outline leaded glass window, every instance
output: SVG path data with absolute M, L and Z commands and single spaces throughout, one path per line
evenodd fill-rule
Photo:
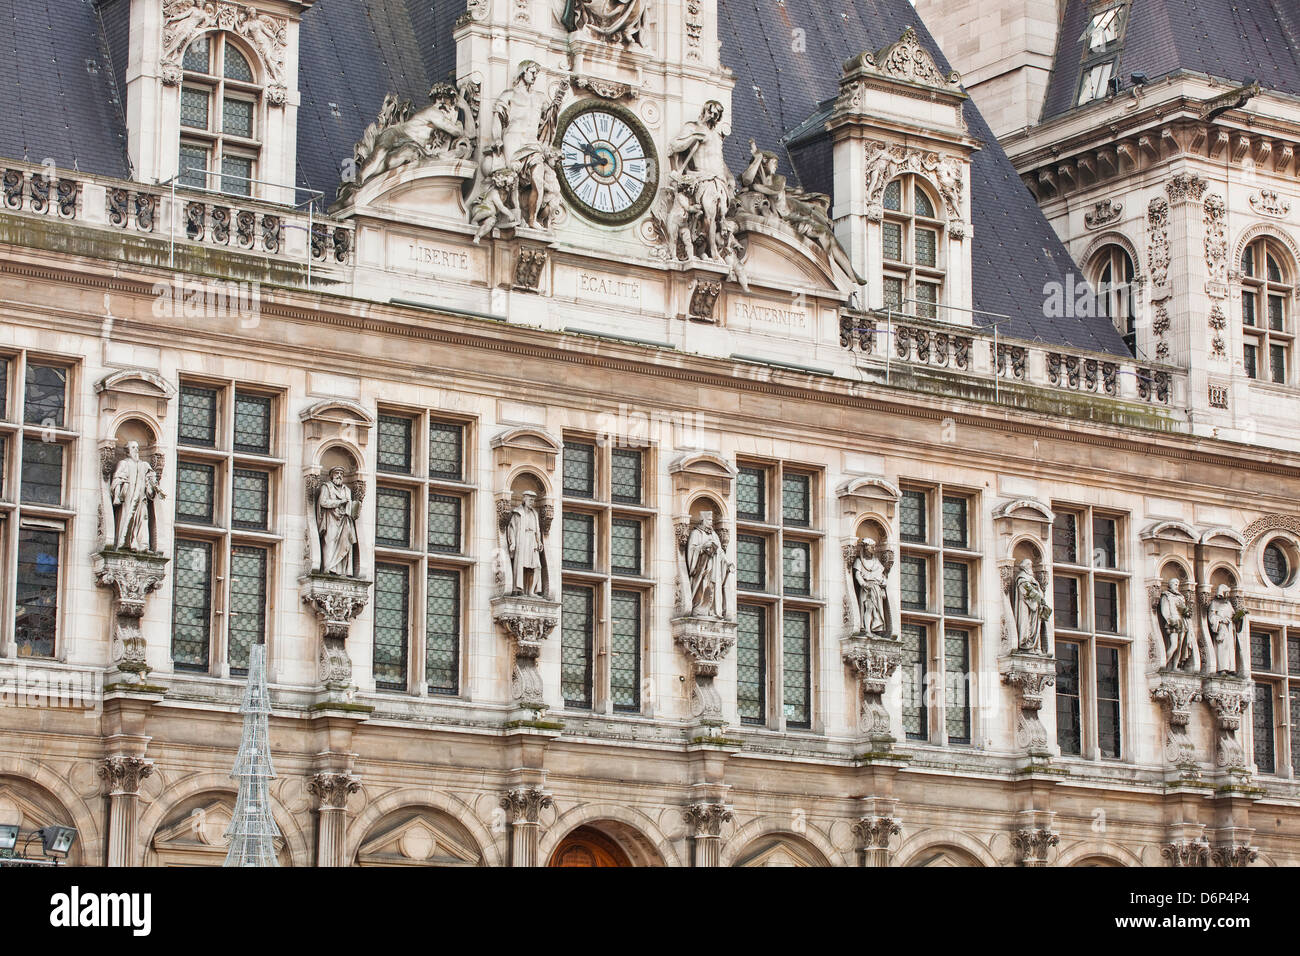
M 463 425 L 432 421 L 429 427 L 429 472 L 431 477 L 459 481 L 463 479 Z
M 1285 587 L 1290 583 L 1291 577 L 1290 563 L 1285 552 L 1276 542 L 1271 542 L 1264 549 L 1262 557 L 1265 573 L 1270 582 L 1280 587 Z
M 629 519 L 613 519 L 611 526 L 611 567 L 614 572 L 623 574 L 636 575 L 641 574 L 642 558 L 641 554 L 642 524 L 639 520 Z
M 809 543 L 786 541 L 783 545 L 783 589 L 786 594 L 809 595 L 811 591 L 811 551 Z
M 763 469 L 740 467 L 736 480 L 737 512 L 739 519 L 762 522 L 766 520 L 765 493 L 765 473 Z
M 766 541 L 761 536 L 737 535 L 737 586 L 742 589 L 760 591 L 765 590 L 766 552 Z
M 1093 522 L 1093 563 L 1094 567 L 1110 569 L 1117 567 L 1117 544 L 1116 521 L 1110 518 L 1094 517 Z
M 943 538 L 945 546 L 964 549 L 969 547 L 967 499 L 959 497 L 945 496 L 942 503 L 943 511 Z
M 1254 760 L 1260 773 L 1271 774 L 1276 772 L 1276 754 L 1274 708 L 1274 686 L 1266 681 L 1255 684 L 1252 714 L 1254 749 Z
M 1291 384 L 1290 361 L 1294 333 L 1290 305 L 1294 300 L 1294 263 L 1280 244 L 1270 237 L 1259 237 L 1243 251 L 1241 284 L 1243 357 L 1247 376 L 1255 379 L 1262 374 L 1261 359 L 1267 357 L 1268 379 L 1277 384 Z
M 412 449 L 413 423 L 410 418 L 382 414 L 378 416 L 377 429 L 378 433 L 377 466 L 379 471 L 407 475 L 411 474 L 413 461 Z
M 887 306 L 894 309 L 896 298 L 904 312 L 912 311 L 904 300 L 913 299 L 916 315 L 927 318 L 936 318 L 943 264 L 942 259 L 944 225 L 936 214 L 939 210 L 919 177 L 907 174 L 885 186 L 881 227 L 882 257 Z
M 207 671 L 209 664 L 211 616 L 212 546 L 210 542 L 180 539 L 175 542 L 172 572 L 174 576 L 173 594 L 172 657 L 174 665 L 179 670 Z
M 1300 635 L 1295 635 L 1289 634 L 1287 638 L 1287 669 L 1289 674 L 1294 675 L 1300 675 Z
M 49 428 L 63 428 L 65 424 L 68 369 L 35 363 L 28 363 L 26 371 L 26 384 L 24 414 L 24 423 L 39 425 Z
M 614 448 L 611 452 L 611 493 L 613 501 L 619 503 L 638 504 L 642 503 L 642 470 L 643 454 L 638 450 Z
M 210 45 L 208 36 L 202 35 L 193 40 L 186 49 L 183 58 L 183 70 L 206 73 L 209 69 Z
M 1253 671 L 1272 671 L 1272 633 L 1264 630 L 1252 628 L 1250 634 L 1251 667 Z
M 916 610 L 925 610 L 928 603 L 928 593 L 926 559 L 918 556 L 905 555 L 900 558 L 900 601 L 904 608 Z
M 904 490 L 899 501 L 899 516 L 900 536 L 905 542 L 925 542 L 927 535 L 926 508 L 926 496 L 924 492 L 913 490 Z
M 179 440 L 181 444 L 205 447 L 215 447 L 218 398 L 218 389 L 183 386 L 180 391 Z
M 206 148 L 193 144 L 181 143 L 178 153 L 178 185 L 189 188 L 202 189 L 206 188 L 207 182 L 206 172 L 208 168 L 209 153 Z
M 233 97 L 226 97 L 223 101 L 223 132 L 245 138 L 252 138 L 253 134 L 254 110 L 254 103 L 249 100 Z
M 228 662 L 234 675 L 247 673 L 251 645 L 265 641 L 267 572 L 268 554 L 265 548 L 236 546 L 231 550 L 231 577 Z
M 430 493 L 429 498 L 428 530 L 429 540 L 428 544 L 430 552 L 459 553 L 461 549 L 462 500 L 460 497 Z
M 14 631 L 18 657 L 53 657 L 58 620 L 59 580 L 62 534 L 56 530 L 24 526 L 19 528 Z
M 787 727 L 806 728 L 811 726 L 810 676 L 811 662 L 811 613 L 806 611 L 786 609 L 783 616 L 783 710 Z
M 410 490 L 378 486 L 375 493 L 376 503 L 376 516 L 375 539 L 377 545 L 399 548 L 410 548 L 411 510 L 412 503 Z
M 594 567 L 594 539 L 595 519 L 593 515 L 568 512 L 563 515 L 563 526 L 562 541 L 564 566 L 581 569 L 590 569 Z
M 1117 759 L 1121 757 L 1121 722 L 1119 649 L 1112 647 L 1098 646 L 1096 651 L 1098 732 L 1100 756 Z
M 616 711 L 635 712 L 640 709 L 640 665 L 642 612 L 640 592 L 616 589 L 611 591 L 610 687 L 612 704 Z
M 236 391 L 234 411 L 234 449 L 239 452 L 270 455 L 272 399 L 268 396 L 257 395 Z
M 763 606 L 743 604 L 738 604 L 737 655 L 737 703 L 741 724 L 760 725 L 766 721 L 766 661 L 767 611 Z
M 249 83 L 253 82 L 254 78 L 249 62 L 239 51 L 229 44 L 224 44 L 223 75 L 227 78 Z
M 945 671 L 945 701 L 944 718 L 946 735 L 949 743 L 969 744 L 971 736 L 970 692 L 969 683 L 970 640 L 968 631 L 947 629 L 944 635 Z
M 235 156 L 227 153 L 221 157 L 221 191 L 229 194 L 245 196 L 251 195 L 251 190 L 253 175 L 253 163 L 251 159 L 243 156 Z
M 1073 513 L 1057 511 L 1053 528 L 1053 560 L 1058 563 L 1062 563 L 1074 565 L 1078 564 L 1078 549 L 1077 518 Z
M 8 393 L 10 360 L 6 357 L 0 355 L 0 420 L 6 420 L 8 415 Z
M 944 562 L 944 600 L 945 612 L 964 615 L 969 613 L 969 567 L 963 562 Z
M 1291 763 L 1293 776 L 1300 777 L 1300 688 L 1293 684 L 1289 700 Z
M 892 262 L 902 262 L 902 227 L 899 223 L 891 222 L 885 222 L 882 227 L 883 251 L 884 258 Z
M 28 433 L 22 444 L 21 483 L 21 503 L 56 506 L 62 504 L 64 446 L 58 443 L 41 441 L 36 435 Z
M 376 687 L 380 689 L 404 691 L 407 685 L 408 636 L 410 613 L 410 575 L 407 565 L 377 563 L 375 569 L 374 596 L 375 594 L 373 665 Z
M 902 627 L 903 653 L 900 669 L 902 673 L 902 721 L 907 740 L 925 740 L 928 736 L 928 712 L 926 694 L 928 663 L 928 633 L 925 625 L 908 623 Z
M 564 585 L 562 595 L 561 632 L 561 693 L 566 707 L 586 709 L 592 707 L 592 644 L 594 633 L 594 590 L 589 587 Z
M 1054 602 L 1053 607 L 1057 626 L 1075 629 L 1080 629 L 1079 598 L 1079 579 L 1059 574 L 1054 575 Z
M 595 498 L 595 446 L 589 443 L 565 441 L 563 448 L 563 491 L 566 496 L 584 498 Z
M 222 171 L 220 190 L 237 195 L 251 196 L 254 165 L 259 153 L 257 121 L 262 92 L 248 58 L 236 49 L 225 33 L 215 33 L 192 43 L 183 56 L 184 80 L 181 93 L 180 122 L 183 139 L 180 143 L 180 183 L 205 189 L 208 185 L 205 174 L 188 172 L 187 167 Z M 196 152 L 202 152 L 202 166 L 194 162 Z M 209 150 L 215 157 L 209 167 Z
M 264 530 L 268 529 L 269 513 L 269 492 L 270 476 L 268 472 L 237 468 L 233 470 L 232 523 L 235 527 L 249 529 Z
M 1058 743 L 1063 754 L 1082 755 L 1082 730 L 1080 652 L 1080 644 L 1060 640 L 1056 646 L 1056 694 Z
M 1094 583 L 1094 616 L 1095 630 L 1110 634 L 1119 634 L 1118 588 L 1117 583 L 1098 579 Z
M 810 475 L 786 472 L 782 477 L 782 523 L 787 526 L 808 527 L 811 522 L 811 497 L 810 492 L 811 484 Z
M 214 492 L 215 470 L 212 465 L 181 460 L 177 464 L 176 495 L 176 517 L 178 521 L 212 524 L 214 519 Z
M 454 570 L 430 568 L 427 577 L 426 636 L 426 677 L 428 692 L 432 694 L 455 695 L 459 692 L 459 660 L 461 635 L 460 574 Z
M 188 86 L 183 88 L 181 101 L 180 120 L 181 125 L 189 128 L 201 130 L 209 130 L 209 109 L 210 95 L 208 90 Z

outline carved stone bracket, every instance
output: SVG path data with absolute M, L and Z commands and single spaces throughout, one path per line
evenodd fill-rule
M 494 599 L 491 603 L 493 618 L 506 632 L 513 645 L 513 664 L 511 678 L 511 692 L 516 705 L 534 712 L 543 712 L 547 708 L 541 676 L 537 668 L 537 660 L 541 652 L 542 644 L 560 622 L 560 602 L 524 595 L 508 595 Z
M 354 775 L 346 772 L 325 771 L 316 773 L 307 784 L 307 791 L 318 798 L 321 810 L 345 810 L 349 796 L 360 790 L 360 782 Z
M 1218 769 L 1241 775 L 1247 775 L 1247 758 L 1240 736 L 1242 719 L 1249 706 L 1254 684 L 1248 679 L 1220 676 L 1204 679 L 1202 693 L 1203 699 L 1213 712 L 1216 720 L 1216 735 L 1215 764 Z
M 1190 704 L 1202 698 L 1201 682 L 1198 677 L 1175 671 L 1161 670 L 1156 677 L 1150 695 L 1162 705 L 1166 723 L 1164 750 L 1165 761 L 1173 767 L 1180 778 L 1193 779 L 1199 777 L 1198 762 L 1194 744 L 1187 731 L 1190 720 Z
M 1055 685 L 1056 662 L 1050 655 L 1024 652 L 1014 652 L 1002 660 L 1002 682 L 1013 688 L 1016 694 L 1016 747 L 1035 758 L 1049 758 L 1051 753 L 1046 730 L 1039 717 L 1045 688 Z
M 370 581 L 322 574 L 312 574 L 301 580 L 300 590 L 302 601 L 313 609 L 322 625 L 321 648 L 319 658 L 319 679 L 329 690 L 344 691 L 351 687 L 352 665 L 345 644 L 352 622 L 368 604 Z
M 714 683 L 720 663 L 736 644 L 737 623 L 719 618 L 686 616 L 675 618 L 670 622 L 674 641 L 691 661 L 693 678 L 692 689 L 692 714 L 703 726 L 715 728 L 724 726 L 721 698 Z
M 902 642 L 896 639 L 858 636 L 844 637 L 841 642 L 842 659 L 856 677 L 861 691 L 860 728 L 870 741 L 873 751 L 887 752 L 896 740 L 892 733 L 890 716 L 883 700 L 889 679 L 900 665 L 902 657 Z
M 93 566 L 96 581 L 100 586 L 112 588 L 114 593 L 113 620 L 110 657 L 111 665 L 118 671 L 141 679 L 150 672 L 146 660 L 146 648 L 140 625 L 149 594 L 159 588 L 166 575 L 167 558 L 147 552 L 130 552 L 105 549 L 94 555 Z
M 142 757 L 131 755 L 115 755 L 103 759 L 98 768 L 98 775 L 104 782 L 110 795 L 131 794 L 138 794 L 142 781 L 153 774 L 154 768 L 152 761 Z

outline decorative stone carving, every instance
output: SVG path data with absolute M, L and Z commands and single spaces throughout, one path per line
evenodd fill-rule
M 1148 255 L 1148 266 L 1154 290 L 1160 293 L 1157 297 L 1162 299 L 1168 296 L 1168 276 L 1171 260 L 1171 256 L 1168 233 L 1169 219 L 1169 203 L 1165 198 L 1157 197 L 1150 201 L 1147 214 L 1149 236 Z
M 511 693 L 516 705 L 529 711 L 538 713 L 546 709 L 543 684 L 537 665 L 543 642 L 558 625 L 560 618 L 560 603 L 535 596 L 509 594 L 495 599 L 491 603 L 493 619 L 504 628 L 513 645 L 513 658 L 511 678 Z
M 151 670 L 146 663 L 146 645 L 140 629 L 140 621 L 145 609 L 148 595 L 159 588 L 165 577 L 168 559 L 158 554 L 103 549 L 93 557 L 93 569 L 98 586 L 112 587 L 114 595 L 113 620 L 110 653 L 111 666 L 120 672 L 141 678 Z
M 102 760 L 97 769 L 98 776 L 103 780 L 110 794 L 138 794 L 142 781 L 153 774 L 154 768 L 152 761 L 139 756 L 129 755 L 113 755 Z
M 692 669 L 691 704 L 693 717 L 705 728 L 718 728 L 724 725 L 721 697 L 714 683 L 719 667 L 736 642 L 737 623 L 723 618 L 691 615 L 673 618 L 670 625 L 675 643 L 691 661 Z
M 866 52 L 846 62 L 844 69 L 846 73 L 859 70 L 905 83 L 949 91 L 957 91 L 960 85 L 960 75 L 955 71 L 945 72 L 941 70 L 931 54 L 922 46 L 914 28 L 909 26 L 898 41 L 874 53 Z
M 1201 868 L 1208 866 L 1211 854 L 1211 849 L 1208 841 L 1203 840 L 1188 840 L 1165 843 L 1161 847 L 1161 857 L 1172 867 L 1186 868 L 1190 867 Z
M 1199 776 L 1197 755 L 1194 743 L 1188 733 L 1190 718 L 1190 704 L 1202 698 L 1201 682 L 1197 677 L 1174 671 L 1162 671 L 1153 677 L 1155 683 L 1151 690 L 1151 696 L 1162 705 L 1166 725 L 1163 752 L 1166 763 L 1170 765 L 1181 778 L 1194 779 Z
M 330 810 L 345 810 L 349 796 L 360 791 L 360 782 L 353 774 L 346 772 L 325 771 L 316 773 L 308 782 L 307 791 L 319 799 L 321 809 Z
M 695 855 L 694 865 L 698 867 L 719 866 L 721 834 L 723 824 L 734 820 L 734 813 L 731 807 L 721 802 L 700 802 L 689 805 L 683 812 L 683 816 L 692 833 Z
M 864 855 L 865 866 L 887 866 L 890 842 L 893 837 L 900 835 L 902 831 L 901 820 L 894 816 L 866 816 L 861 818 L 852 825 L 852 831 L 857 839 Z
M 1024 347 L 1007 345 L 999 343 L 996 348 L 996 359 L 998 374 L 1003 377 L 1009 377 L 1019 380 L 1024 380 L 1027 368 L 1027 351 Z
M 608 43 L 621 45 L 625 48 L 644 45 L 642 38 L 649 0 L 566 0 L 561 22 L 570 33 L 585 32 Z
M 1259 852 L 1257 848 L 1247 843 L 1233 842 L 1214 846 L 1210 852 L 1210 857 L 1216 867 L 1246 867 L 1257 860 Z
M 548 258 L 548 252 L 544 247 L 536 246 L 523 246 L 517 251 L 515 260 L 514 269 L 513 285 L 516 290 L 535 292 L 539 290 L 542 273 Z
M 447 83 L 436 83 L 429 91 L 429 105 L 413 113 L 410 100 L 399 100 L 395 93 L 386 95 L 377 119 L 369 125 L 354 147 L 354 181 L 340 184 L 339 198 L 345 200 L 355 189 L 376 176 L 405 165 L 434 161 L 450 161 L 466 159 L 472 156 L 478 133 L 479 84 L 473 81 L 465 81 L 459 88 Z
M 312 608 L 321 623 L 322 644 L 318 660 L 320 682 L 330 690 L 347 690 L 351 687 L 352 667 L 345 643 L 352 623 L 368 603 L 370 582 L 357 578 L 346 578 L 328 574 L 312 573 L 300 581 L 300 594 L 302 602 Z
M 120 551 L 158 553 L 155 501 L 161 495 L 160 481 L 165 459 L 161 453 L 155 453 L 147 460 L 141 458 L 138 441 L 128 441 L 124 450 L 112 446 L 102 451 L 103 476 L 108 486 L 108 507 L 102 517 L 105 546 Z
M 867 736 L 873 752 L 888 752 L 895 741 L 888 711 L 883 702 L 889 679 L 899 666 L 902 658 L 902 642 L 893 636 L 873 636 L 869 634 L 857 634 L 844 638 L 841 643 L 841 658 L 853 673 L 859 685 L 861 696 L 859 720 L 860 731 Z
M 1051 754 L 1047 732 L 1039 717 L 1045 689 L 1054 685 L 1056 671 L 1055 660 L 1051 655 L 1043 652 L 1017 651 L 1004 659 L 1002 666 L 1002 681 L 1016 692 L 1016 748 L 1036 758 L 1047 758 Z
M 686 587 L 682 596 L 681 611 L 694 617 L 727 619 L 735 566 L 728 558 L 723 528 L 715 528 L 713 513 L 705 510 L 686 533 L 680 549 Z
M 879 543 L 869 538 L 862 538 L 845 545 L 843 551 L 845 574 L 845 616 L 851 634 L 890 639 L 897 637 L 893 612 L 888 592 L 888 577 L 894 563 L 894 554 L 885 541 Z
M 840 346 L 846 348 L 852 348 L 856 342 L 858 350 L 867 355 L 874 354 L 876 323 L 873 317 L 859 313 L 843 312 L 840 316 Z
M 945 157 L 936 152 L 896 144 L 888 145 L 880 140 L 867 143 L 866 175 L 867 179 L 866 195 L 867 217 L 874 221 L 883 220 L 883 194 L 887 184 L 901 174 L 912 173 L 927 177 L 938 187 L 948 218 L 949 233 L 956 237 L 964 236 L 964 219 L 962 212 L 964 181 L 961 161 L 954 157 Z
M 1049 849 L 1059 845 L 1060 839 L 1059 833 L 1049 825 L 1022 826 L 1013 833 L 1011 841 L 1018 865 L 1028 867 L 1046 867 Z
M 684 22 L 686 41 L 686 58 L 688 62 L 700 62 L 702 58 L 702 39 L 704 26 L 703 15 L 703 0 L 685 0 L 684 11 Z
M 1227 211 L 1223 196 L 1217 193 L 1211 193 L 1205 197 L 1204 205 L 1205 217 L 1205 251 L 1208 274 L 1207 291 L 1212 297 L 1220 299 L 1227 297 L 1228 263 Z
M 1200 595 L 1207 634 L 1205 668 L 1210 674 L 1247 677 L 1246 664 L 1248 660 L 1244 624 L 1248 613 L 1241 595 L 1234 595 L 1229 587 L 1221 584 L 1211 595 L 1208 589 L 1203 589 Z
M 1116 221 L 1121 217 L 1124 208 L 1122 203 L 1110 199 L 1106 199 L 1096 203 L 1093 210 L 1085 212 L 1085 223 L 1087 228 L 1092 229 L 1100 228 Z
M 568 89 L 568 80 L 562 81 L 548 100 L 536 86 L 542 67 L 534 60 L 524 60 L 518 66 L 511 86 L 501 94 L 494 105 L 490 123 L 485 119 L 482 137 L 478 179 L 471 193 L 470 212 L 471 222 L 478 225 L 475 242 L 496 228 L 527 224 L 535 228 L 549 229 L 561 206 L 559 182 L 555 167 L 560 160 L 560 151 L 551 145 L 557 127 L 560 105 Z
M 540 864 L 537 857 L 540 832 L 540 816 L 542 810 L 553 806 L 553 797 L 539 786 L 522 786 L 506 791 L 500 802 L 500 806 L 505 812 L 512 829 L 511 850 L 511 865 L 515 867 L 531 867 Z
M 1278 218 L 1283 218 L 1290 213 L 1291 203 L 1283 198 L 1274 190 L 1263 189 L 1251 195 L 1250 202 L 1253 209 L 1258 213 Z
M 1180 581 L 1176 578 L 1171 578 L 1163 589 L 1159 591 L 1154 600 L 1153 607 L 1159 631 L 1163 639 L 1164 649 L 1163 669 L 1195 673 L 1200 671 L 1200 655 L 1191 621 L 1192 609 L 1181 589 Z
M 616 101 L 626 99 L 635 99 L 638 95 L 638 89 L 628 84 L 609 81 L 602 78 L 572 74 L 570 78 L 570 83 L 575 90 L 583 90 L 602 98 Z
M 537 493 L 527 489 L 522 493 L 520 503 L 505 516 L 504 525 L 506 552 L 509 562 L 508 594 L 541 597 L 549 592 L 548 570 L 545 549 L 545 533 L 542 527 L 542 516 L 537 507 Z
M 1239 735 L 1243 717 L 1250 705 L 1253 682 L 1234 677 L 1214 677 L 1205 679 L 1203 686 L 1203 698 L 1214 714 L 1216 722 L 1216 741 L 1215 764 L 1220 769 L 1243 774 L 1249 763 Z
M 1045 570 L 1041 568 L 1036 571 L 1031 560 L 1026 558 L 1015 568 L 1007 590 L 1011 613 L 1010 621 L 1012 625 L 1018 650 L 1036 654 L 1047 652 L 1047 630 L 1053 611 L 1046 599 Z
M 1190 173 L 1181 173 L 1172 177 L 1166 185 L 1165 190 L 1171 204 L 1200 201 L 1204 195 L 1208 186 L 1207 182 L 1196 174 Z
M 722 285 L 720 281 L 701 277 L 696 279 L 692 286 L 688 312 L 689 317 L 699 321 L 714 322 L 716 302 L 721 293 Z
M 356 474 L 348 483 L 346 469 L 338 465 L 330 469 L 327 481 L 322 481 L 318 473 L 307 474 L 306 480 L 312 573 L 354 578 L 359 572 L 359 542 L 357 524 L 366 489 L 364 479 Z
M 686 122 L 680 134 L 668 145 L 670 169 L 667 185 L 660 190 L 653 211 L 663 242 L 669 247 L 669 259 L 701 258 L 726 263 L 730 257 L 737 228 L 734 219 L 736 195 L 736 183 L 726 163 L 723 151 L 724 132 L 721 124 L 725 109 L 719 101 L 711 100 L 704 105 L 698 120 Z
M 275 106 L 283 106 L 287 96 L 285 81 L 288 21 L 282 18 L 259 12 L 256 8 L 229 2 L 206 2 L 202 0 L 165 0 L 163 8 L 163 39 L 161 63 L 161 75 L 163 83 L 170 86 L 179 85 L 183 76 L 182 58 L 191 41 L 201 33 L 212 29 L 232 31 L 243 37 L 254 49 L 267 72 L 267 102 Z

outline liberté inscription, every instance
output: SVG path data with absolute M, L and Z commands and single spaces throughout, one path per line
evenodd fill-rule
M 416 241 L 407 242 L 406 264 L 409 268 L 441 275 L 450 274 L 461 276 L 469 276 L 473 270 L 469 251 L 433 246 Z

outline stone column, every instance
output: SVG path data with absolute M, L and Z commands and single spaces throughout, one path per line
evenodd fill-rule
M 109 818 L 106 866 L 113 867 L 127 867 L 136 865 L 135 856 L 138 820 L 138 795 L 141 782 L 153 773 L 152 762 L 142 757 L 129 755 L 115 755 L 104 759 L 98 768 L 98 774 L 103 780 L 108 791 L 109 803 Z
M 898 800 L 890 798 L 868 797 L 863 799 L 864 814 L 852 827 L 854 834 L 858 838 L 862 852 L 862 866 L 877 868 L 890 866 L 890 846 L 891 838 L 902 833 L 901 822 L 895 814 Z
M 511 842 L 510 865 L 514 867 L 535 867 L 541 865 L 538 859 L 540 834 L 540 811 L 553 805 L 552 796 L 539 787 L 524 786 L 507 791 L 500 804 L 507 814 L 511 827 Z
M 686 821 L 693 831 L 693 867 L 716 867 L 720 865 L 721 833 L 722 825 L 735 819 L 732 808 L 724 803 L 718 802 L 707 803 L 703 802 L 689 805 L 684 812 Z
M 318 773 L 308 782 L 307 790 L 318 798 L 319 829 L 317 859 L 317 867 L 346 867 L 346 808 L 348 797 L 360 789 L 358 778 L 347 772 L 323 771 Z

